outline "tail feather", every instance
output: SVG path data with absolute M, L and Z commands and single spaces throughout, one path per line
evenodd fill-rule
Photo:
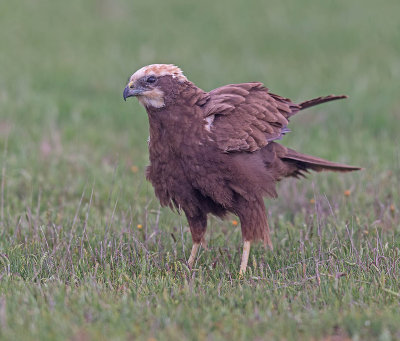
M 300 153 L 290 149 L 289 148 L 287 153 L 282 159 L 295 165 L 296 166 L 294 170 L 293 174 L 289 174 L 296 177 L 300 175 L 304 176 L 304 174 L 310 170 L 316 171 L 318 172 L 328 170 L 328 171 L 347 172 L 361 170 L 362 168 L 355 166 L 351 166 L 343 164 L 333 162 L 316 157 Z
M 344 95 L 337 95 L 339 96 L 333 95 L 328 95 L 330 96 L 325 96 L 316 98 L 303 102 L 299 104 L 300 110 L 301 110 L 320 104 L 331 101 L 341 99 L 348 98 L 348 96 Z

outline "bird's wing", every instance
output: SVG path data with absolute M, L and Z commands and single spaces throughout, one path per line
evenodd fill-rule
M 206 123 L 206 129 L 210 131 L 213 135 L 214 140 L 217 142 L 218 148 L 225 152 L 236 152 L 240 151 L 253 152 L 265 146 L 271 141 L 282 138 L 283 135 L 290 131 L 287 127 L 289 117 L 301 109 L 299 106 L 293 103 L 288 99 L 269 93 L 268 89 L 264 87 L 262 83 L 244 83 L 240 84 L 233 84 L 224 86 L 211 91 L 207 102 L 202 106 Z

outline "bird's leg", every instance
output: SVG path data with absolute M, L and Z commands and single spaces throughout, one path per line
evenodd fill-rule
M 189 268 L 192 269 L 192 267 L 193 267 L 197 252 L 200 245 L 200 243 L 198 243 L 194 242 L 192 248 L 190 256 L 188 262 Z
M 239 274 L 242 276 L 246 271 L 250 250 L 251 242 L 245 240 L 243 246 L 243 250 Z
M 207 223 L 207 215 L 203 212 L 199 212 L 195 215 L 189 214 L 185 211 L 186 215 L 189 225 L 192 237 L 193 244 L 190 256 L 188 260 L 188 265 L 191 270 L 193 267 L 197 252 L 201 244 L 204 240 L 204 235 L 206 231 Z

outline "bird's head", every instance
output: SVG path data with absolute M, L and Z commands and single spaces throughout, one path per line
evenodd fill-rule
M 161 108 L 166 105 L 165 100 L 166 96 L 172 91 L 173 83 L 182 83 L 188 80 L 187 79 L 179 68 L 170 64 L 154 64 L 145 66 L 135 72 L 130 78 L 123 92 L 123 96 L 124 100 L 129 97 L 135 96 L 144 107 L 151 108 Z

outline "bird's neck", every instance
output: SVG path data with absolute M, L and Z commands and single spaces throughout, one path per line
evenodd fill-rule
M 201 106 L 206 99 L 207 94 L 202 90 L 194 86 L 190 86 L 182 87 L 175 97 L 173 102 L 166 101 L 167 105 L 163 108 L 155 109 L 147 108 L 149 118 L 150 130 L 150 140 L 149 147 L 151 153 L 153 148 L 168 150 L 179 152 L 184 145 L 189 146 L 192 141 L 198 141 L 203 139 L 205 134 L 204 123 L 204 119 L 202 113 Z

